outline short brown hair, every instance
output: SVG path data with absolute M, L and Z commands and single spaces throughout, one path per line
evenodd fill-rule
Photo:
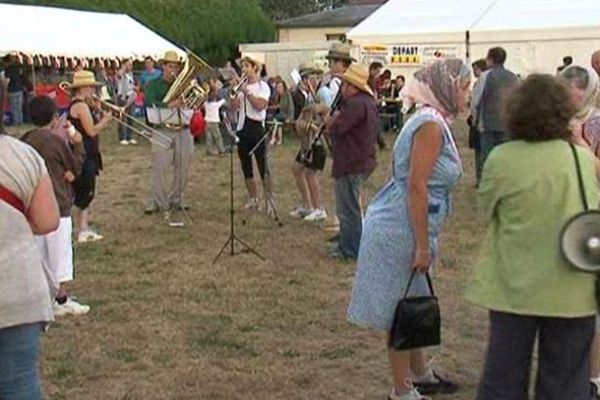
M 522 140 L 533 142 L 557 139 L 569 140 L 571 136 L 569 124 L 576 111 L 570 96 L 569 90 L 565 84 L 553 76 L 545 74 L 532 74 L 524 81 L 506 98 L 505 109 L 505 115 L 508 129 L 513 139 Z

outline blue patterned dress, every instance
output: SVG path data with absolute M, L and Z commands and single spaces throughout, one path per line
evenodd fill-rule
M 435 258 L 438 246 L 437 240 L 445 218 L 449 215 L 451 206 L 450 193 L 462 175 L 462 168 L 457 149 L 448 125 L 437 111 L 429 107 L 423 107 L 408 120 L 398 137 L 394 146 L 393 179 L 387 183 L 373 199 L 369 205 L 364 222 L 354 285 L 348 312 L 348 318 L 350 322 L 388 332 L 392 324 L 395 308 L 407 285 L 412 269 L 414 259 L 415 241 L 410 217 L 408 201 L 408 182 L 411 152 L 414 135 L 425 122 L 433 121 L 441 126 L 444 137 L 443 146 L 431 176 L 428 182 L 429 198 L 429 211 L 428 226 L 431 255 Z M 416 275 L 408 295 L 428 295 L 429 291 L 424 275 Z

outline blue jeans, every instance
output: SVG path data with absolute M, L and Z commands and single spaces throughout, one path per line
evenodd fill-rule
M 488 156 L 493 149 L 499 145 L 505 143 L 508 139 L 508 134 L 504 132 L 500 131 L 484 131 L 480 133 L 480 158 L 481 156 L 480 164 L 482 169 Z
M 43 400 L 38 372 L 38 363 L 40 348 L 39 344 L 42 327 L 40 323 L 21 325 L 8 328 L 0 329 L 0 400 Z
M 8 94 L 10 107 L 12 118 L 12 125 L 19 125 L 23 124 L 23 102 L 24 96 L 22 91 L 18 92 Z
M 362 184 L 366 179 L 366 175 L 350 175 L 335 179 L 336 210 L 340 225 L 338 250 L 345 258 L 356 259 L 358 255 L 359 248 L 362 231 L 362 219 L 360 203 L 360 189 Z
M 127 140 L 127 141 L 131 140 L 133 135 L 131 128 L 127 127 L 122 124 L 119 124 L 118 129 L 118 135 L 119 141 Z M 121 120 L 130 126 L 133 125 L 132 118 L 131 116 L 134 108 L 133 103 L 124 109 L 126 116 L 123 116 Z

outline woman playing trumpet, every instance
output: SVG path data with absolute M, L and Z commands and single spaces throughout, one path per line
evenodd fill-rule
M 76 222 L 79 243 L 100 240 L 103 236 L 93 231 L 89 225 L 89 207 L 95 195 L 96 178 L 102 168 L 102 159 L 99 146 L 99 135 L 106 127 L 112 118 L 110 113 L 102 112 L 98 113 L 89 106 L 95 101 L 96 89 L 103 84 L 96 81 L 92 72 L 83 70 L 75 73 L 72 84 L 66 85 L 70 88 L 72 95 L 68 118 L 77 131 L 82 134 L 85 151 L 81 175 L 74 181 L 74 204 L 76 208 Z

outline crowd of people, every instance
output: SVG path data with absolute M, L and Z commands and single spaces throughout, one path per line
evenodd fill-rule
M 575 65 L 567 57 L 555 76 L 534 73 L 523 79 L 504 67 L 508 54 L 500 47 L 491 48 L 485 58 L 469 65 L 458 59 L 439 60 L 419 70 L 409 82 L 374 62 L 367 68 L 357 63 L 346 44 L 334 43 L 327 54 L 328 72 L 308 62 L 298 66 L 298 78 L 291 89 L 282 77 L 265 77 L 264 59 L 256 53 L 241 57 L 239 78 L 225 83 L 214 75 L 202 82 L 207 97 L 202 105 L 206 127 L 207 155 L 219 157 L 226 153 L 222 125 L 235 126 L 229 134 L 238 156 L 248 197 L 243 209 L 256 212 L 262 208 L 254 167 L 256 163 L 266 203 L 265 211 L 272 214 L 274 190 L 268 148 L 282 144 L 285 130 L 292 130 L 300 138 L 298 153 L 289 164 L 299 192 L 299 203 L 290 216 L 337 226 L 338 234 L 328 243 L 330 257 L 358 263 L 348 311 L 348 321 L 393 335 L 399 304 L 408 298 L 432 296 L 432 266 L 439 257 L 439 238 L 452 207 L 452 193 L 464 171 L 452 123 L 456 118 L 469 115 L 469 144 L 475 151 L 476 183 L 486 230 L 479 260 L 468 285 L 467 300 L 489 310 L 489 342 L 477 399 L 519 400 L 528 398 L 533 349 L 537 341 L 538 364 L 535 398 L 552 400 L 600 398 L 600 336 L 596 334 L 598 306 L 595 275 L 575 270 L 559 252 L 559 239 L 565 223 L 582 210 L 582 199 L 596 206 L 600 200 L 600 50 L 592 55 L 591 66 Z M 114 116 L 99 104 L 97 96 L 126 110 L 118 131 L 120 144 L 136 144 L 130 127 L 137 91 L 144 91 L 146 122 L 164 141 L 152 141 L 152 178 L 145 213 L 150 214 L 189 210 L 184 201 L 193 149 L 189 110 L 182 98 L 165 99 L 184 65 L 175 51 L 167 51 L 157 69 L 149 57 L 138 80 L 129 61 L 124 62 L 115 83 L 106 71 L 75 70 L 70 83 L 71 101 L 66 117 L 60 117 L 55 102 L 48 96 L 35 96 L 26 104 L 33 128 L 18 139 L 8 136 L 0 123 L 0 273 L 5 277 L 0 283 L 0 398 L 42 399 L 37 368 L 40 334 L 56 316 L 88 314 L 90 307 L 77 301 L 67 288 L 74 277 L 72 234 L 82 243 L 100 240 L 104 237 L 90 228 L 90 207 L 94 199 L 96 180 L 103 167 L 99 139 Z M 426 349 L 420 346 L 397 348 L 386 342 L 394 385 L 388 400 L 423 400 L 428 395 L 456 393 L 460 386 L 431 368 Z M 388 181 L 368 203 L 361 189 L 377 166 L 377 147 L 383 148 L 381 114 L 392 114 L 390 127 L 402 130 L 395 140 Z M 326 211 L 320 179 L 330 157 L 335 203 Z M 0 104 L 24 102 L 0 80 Z M 20 77 L 21 71 L 12 67 L 6 76 Z

